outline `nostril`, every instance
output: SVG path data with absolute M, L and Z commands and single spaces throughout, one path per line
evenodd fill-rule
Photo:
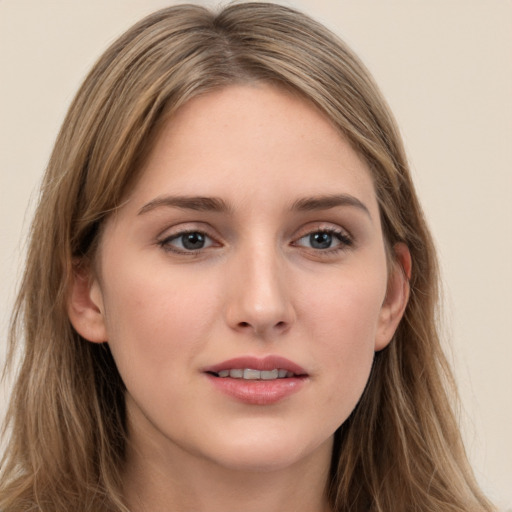
M 249 320 L 239 321 L 233 324 L 234 329 L 245 333 L 252 332 L 258 336 L 265 336 L 269 335 L 273 332 L 275 334 L 283 334 L 289 330 L 291 323 L 286 319 L 282 320 L 272 319 L 262 319 L 260 318 L 253 322 Z

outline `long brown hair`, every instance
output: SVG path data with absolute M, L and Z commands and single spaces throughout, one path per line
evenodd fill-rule
M 334 511 L 489 511 L 494 510 L 480 492 L 468 464 L 449 399 L 454 384 L 439 342 L 436 320 L 438 297 L 438 269 L 433 244 L 412 184 L 404 151 L 394 120 L 367 70 L 341 40 L 307 16 L 286 7 L 263 3 L 239 3 L 214 13 L 202 7 L 187 5 L 172 7 L 156 12 L 132 27 L 105 52 L 84 82 L 70 108 L 59 135 L 46 172 L 32 229 L 25 273 L 13 315 L 10 337 L 11 366 L 19 349 L 23 355 L 7 417 L 6 430 L 9 439 L 0 474 L 0 509 L 4 512 L 33 510 L 50 511 L 124 511 L 120 473 L 123 464 L 126 438 L 123 384 L 107 346 L 88 343 L 72 329 L 65 308 L 74 265 L 92 262 L 104 219 L 119 206 L 134 182 L 159 130 L 180 106 L 194 96 L 235 83 L 263 81 L 290 88 L 318 106 L 365 159 L 372 170 L 387 246 L 404 241 L 412 254 L 411 296 L 405 315 L 390 345 L 376 355 L 371 377 L 358 406 L 336 433 L 328 495 Z

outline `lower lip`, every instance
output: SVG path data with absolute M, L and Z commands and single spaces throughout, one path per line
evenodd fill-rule
M 258 405 L 268 405 L 276 403 L 292 395 L 300 390 L 303 386 L 307 377 L 295 377 L 271 380 L 250 380 L 230 378 L 231 377 L 222 378 L 207 374 L 208 379 L 217 389 L 239 401 L 249 404 Z

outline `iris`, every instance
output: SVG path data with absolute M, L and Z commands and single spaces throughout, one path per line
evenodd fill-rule
M 332 246 L 333 237 L 331 233 L 323 232 L 318 232 L 310 234 L 309 239 L 311 247 L 317 249 L 326 249 Z
M 182 244 L 185 249 L 192 250 L 202 249 L 205 244 L 205 235 L 201 233 L 197 232 L 192 232 L 181 235 Z

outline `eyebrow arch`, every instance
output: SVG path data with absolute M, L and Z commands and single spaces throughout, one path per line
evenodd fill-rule
M 315 196 L 302 198 L 294 202 L 292 206 L 292 210 L 301 211 L 306 211 L 325 210 L 340 206 L 349 206 L 357 208 L 366 213 L 371 219 L 371 215 L 366 205 L 354 196 L 347 194 L 336 194 L 334 195 L 329 195 Z
M 171 207 L 199 211 L 226 212 L 230 211 L 230 208 L 224 200 L 214 197 L 190 196 L 173 196 L 167 195 L 157 197 L 146 204 L 139 210 L 138 215 L 141 215 L 160 207 Z

